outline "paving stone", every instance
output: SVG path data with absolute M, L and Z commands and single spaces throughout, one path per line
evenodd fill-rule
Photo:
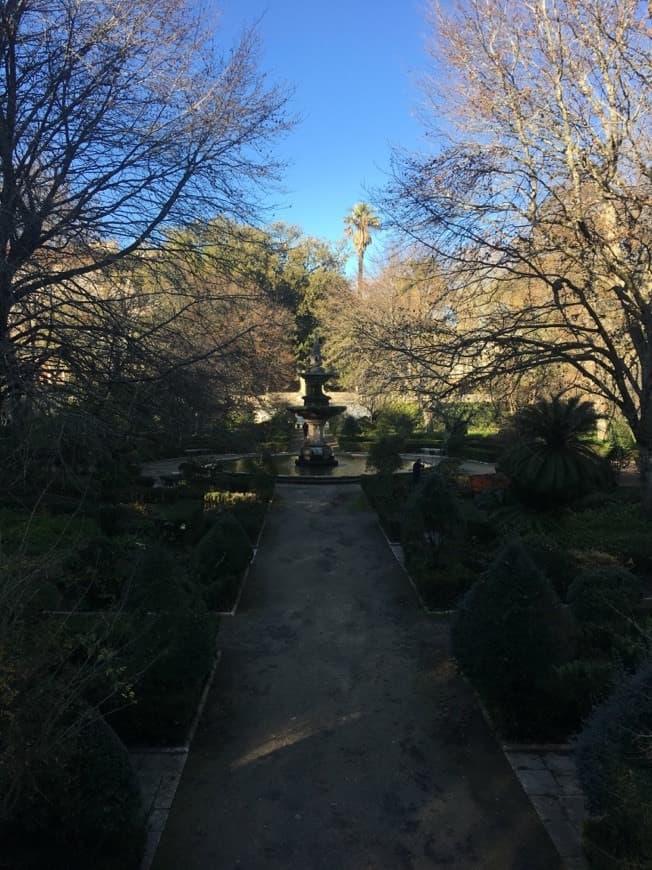
M 155 807 L 158 809 L 165 808 L 169 809 L 172 805 L 175 794 L 180 780 L 180 775 L 176 774 L 164 774 L 161 778 L 159 787 L 155 799 Z
M 567 817 L 556 795 L 550 795 L 530 794 L 529 796 L 532 803 L 540 817 L 546 824 L 551 821 L 556 820 L 567 820 Z
M 507 751 L 506 754 L 509 761 L 513 768 L 518 771 L 525 770 L 545 770 L 546 768 L 543 760 L 540 754 L 531 752 L 519 751 Z
M 142 791 L 155 791 L 158 789 L 161 779 L 161 773 L 157 770 L 142 770 L 138 772 L 138 779 Z
M 570 822 L 564 819 L 556 819 L 547 821 L 546 828 L 561 857 L 565 859 L 570 858 L 578 857 L 582 855 L 582 848 L 580 835 L 570 823 Z
M 584 795 L 569 795 L 567 796 L 560 796 L 559 801 L 560 805 L 568 817 L 572 825 L 580 832 L 581 832 L 583 822 L 587 815 L 586 803 L 586 799 Z
M 162 833 L 161 831 L 149 831 L 147 834 L 145 847 L 143 857 L 141 864 L 140 870 L 149 870 L 153 861 Z
M 168 809 L 154 809 L 149 815 L 147 822 L 147 827 L 148 831 L 157 832 L 161 833 L 165 826 L 169 813 Z
M 555 777 L 560 789 L 560 793 L 565 796 L 574 796 L 584 794 L 578 778 L 574 773 L 573 775 L 563 776 L 559 775 Z
M 151 811 L 154 807 L 154 801 L 158 790 L 157 786 L 148 790 L 143 790 L 141 787 L 141 794 L 144 810 L 147 817 Z
M 542 754 L 542 759 L 545 765 L 553 774 L 561 776 L 576 776 L 576 766 L 574 756 L 570 753 L 561 753 L 551 752 Z
M 145 756 L 140 770 L 147 771 L 156 771 L 161 774 L 168 773 L 180 773 L 185 763 L 187 753 L 184 752 L 180 753 L 150 753 Z
M 530 795 L 552 795 L 557 794 L 559 788 L 555 779 L 549 771 L 544 769 L 518 769 L 517 775 L 526 792 Z

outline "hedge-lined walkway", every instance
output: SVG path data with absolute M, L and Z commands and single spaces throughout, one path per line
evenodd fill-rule
M 447 653 L 447 625 L 420 613 L 407 579 L 393 558 L 358 485 L 279 486 L 238 616 L 221 624 L 222 660 L 154 864 L 155 870 L 314 870 L 396 870 L 445 867 L 491 870 L 556 870 L 563 865 Z

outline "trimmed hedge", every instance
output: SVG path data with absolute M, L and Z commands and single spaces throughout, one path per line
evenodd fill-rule
M 117 652 L 118 660 L 115 666 L 124 669 L 125 678 L 132 683 L 132 697 L 125 699 L 122 705 L 112 697 L 106 706 L 107 716 L 120 735 L 129 742 L 151 742 L 159 744 L 175 744 L 184 740 L 214 658 L 218 621 L 207 612 L 200 589 L 189 580 L 178 557 L 160 543 L 144 551 L 133 575 L 124 604 L 124 615 L 116 619 L 108 642 Z
M 401 538 L 408 570 L 415 581 L 427 606 L 437 608 L 450 608 L 469 587 L 474 578 L 473 572 L 466 567 L 460 553 L 466 530 L 465 516 L 460 500 L 445 477 L 433 472 L 425 477 L 409 498 L 404 512 Z
M 568 591 L 568 602 L 575 617 L 584 626 L 607 626 L 624 627 L 634 616 L 642 599 L 642 588 L 640 579 L 624 568 L 614 567 L 603 567 L 582 571 L 571 584 Z
M 11 830 L 3 857 L 12 856 L 12 867 L 39 870 L 47 866 L 53 870 L 86 870 L 91 867 L 101 870 L 138 870 L 143 851 L 145 835 L 144 814 L 139 784 L 125 747 L 103 718 L 93 718 L 67 739 L 38 769 L 32 771 L 32 787 L 15 812 L 10 824 Z
M 652 852 L 652 764 L 649 753 L 652 730 L 652 660 L 648 659 L 642 668 L 619 685 L 606 701 L 594 710 L 577 740 L 576 753 L 578 774 L 587 798 L 589 811 L 600 820 L 587 826 L 586 833 L 600 848 L 620 859 L 641 862 L 641 866 L 648 866 Z
M 232 605 L 244 572 L 253 554 L 251 543 L 246 533 L 236 518 L 230 513 L 219 513 L 212 526 L 200 541 L 194 552 L 192 562 L 192 575 L 202 590 L 206 604 L 211 610 L 219 610 Z
M 537 565 L 543 572 L 557 593 L 562 601 L 566 601 L 569 587 L 577 572 L 577 563 L 568 550 L 561 546 L 552 538 L 543 534 L 532 533 L 523 537 L 523 542 L 532 558 Z
M 569 606 L 581 630 L 581 640 L 587 655 L 607 657 L 616 661 L 627 670 L 634 670 L 650 650 L 650 641 L 641 625 L 644 616 L 638 611 L 642 598 L 642 588 L 640 579 L 624 568 L 616 567 L 590 568 L 580 573 L 570 586 L 568 593 Z
M 121 664 L 133 678 L 133 701 L 118 709 L 114 698 L 108 703 L 107 719 L 127 743 L 150 743 L 164 745 L 178 745 L 185 740 L 214 659 L 218 623 L 215 616 L 198 610 L 182 610 L 149 616 L 141 615 L 136 622 L 126 622 L 121 626 L 123 633 L 119 647 Z
M 250 492 L 224 492 L 219 491 L 204 493 L 204 509 L 209 517 L 218 515 L 227 512 L 231 513 L 238 521 L 247 534 L 252 546 L 256 543 L 262 527 L 267 507 L 266 503 L 260 499 L 256 493 Z
M 536 566 L 520 541 L 516 540 L 506 544 L 495 558 L 485 575 L 467 592 L 459 606 L 452 623 L 452 642 L 454 655 L 506 735 L 513 737 L 539 736 L 546 730 L 549 716 L 547 687 L 554 676 L 555 668 L 568 658 L 568 633 L 560 602 L 543 574 Z

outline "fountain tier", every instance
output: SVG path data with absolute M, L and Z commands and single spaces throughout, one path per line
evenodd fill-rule
M 289 410 L 304 419 L 304 440 L 295 464 L 308 466 L 327 465 L 338 465 L 331 446 L 325 442 L 324 427 L 327 421 L 346 410 L 346 405 L 330 405 L 330 397 L 323 393 L 323 384 L 333 376 L 335 372 L 324 370 L 320 347 L 320 338 L 315 338 L 306 370 L 299 374 L 305 384 L 305 394 L 302 398 L 303 405 L 289 406 Z

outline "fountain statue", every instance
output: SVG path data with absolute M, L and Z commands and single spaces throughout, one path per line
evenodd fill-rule
M 299 373 L 305 384 L 305 394 L 302 398 L 303 404 L 288 407 L 290 411 L 303 418 L 308 426 L 304 425 L 304 440 L 295 463 L 300 466 L 336 466 L 337 462 L 332 449 L 324 440 L 324 426 L 328 420 L 346 410 L 346 405 L 330 405 L 330 397 L 323 393 L 323 384 L 336 373 L 324 369 L 321 353 L 321 339 L 317 336 L 313 343 L 306 370 Z

